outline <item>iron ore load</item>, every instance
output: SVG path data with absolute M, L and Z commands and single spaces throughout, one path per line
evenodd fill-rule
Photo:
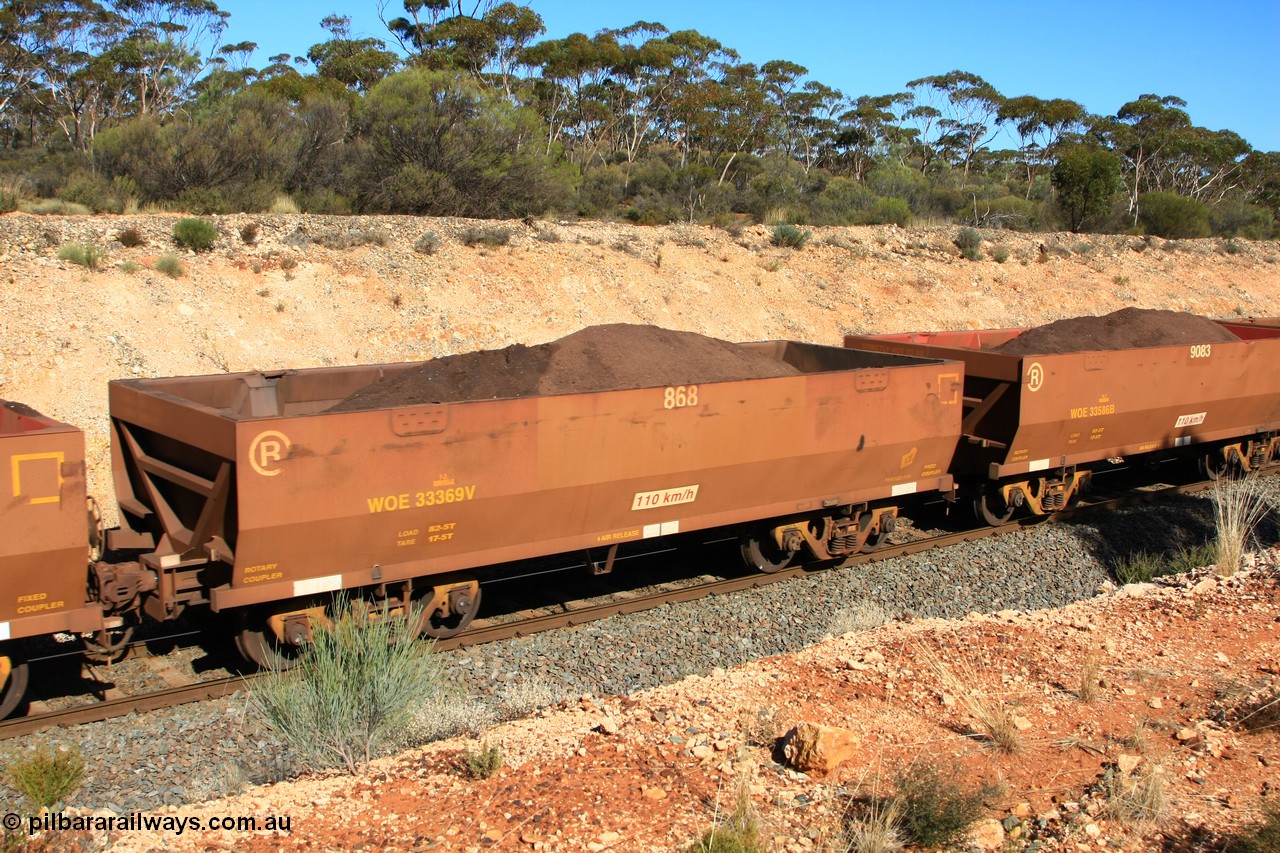
M 1148 461 L 1177 456 L 1194 457 L 1207 477 L 1257 470 L 1280 459 L 1280 327 L 1214 321 L 1186 313 L 1128 308 L 1102 317 L 1072 318 L 1036 328 L 845 337 L 846 347 L 962 361 L 965 366 L 963 435 L 951 469 L 961 486 L 961 496 L 974 501 L 978 515 L 993 525 L 1005 522 L 1020 510 L 1042 516 L 1074 503 L 1086 488 L 1093 473 L 1135 457 Z

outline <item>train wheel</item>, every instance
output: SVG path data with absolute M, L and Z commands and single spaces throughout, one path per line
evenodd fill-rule
M 424 605 L 419 623 L 419 633 L 434 639 L 448 639 L 469 628 L 479 609 L 482 593 L 479 583 L 475 581 L 433 587 L 428 599 L 425 595 L 422 600 Z
M 256 611 L 240 615 L 241 623 L 235 637 L 236 645 L 242 656 L 262 669 L 282 671 L 290 669 L 296 665 L 304 650 L 303 646 L 284 642 L 278 638 L 268 623 L 269 611 Z
M 975 500 L 974 504 L 976 516 L 992 527 L 1005 524 L 1012 518 L 1015 510 L 1000 494 L 989 490 L 984 490 Z
M 129 645 L 135 629 L 135 623 L 127 623 L 119 628 L 103 629 L 83 639 L 85 658 L 95 663 L 105 664 L 119 662 L 127 655 Z
M 11 651 L 3 659 L 6 663 L 2 666 L 6 673 L 3 686 L 0 690 L 0 719 L 6 718 L 16 710 L 23 702 L 29 681 L 29 672 L 28 665 L 21 655 Z
M 1232 461 L 1227 459 L 1225 455 L 1218 450 L 1204 455 L 1198 458 L 1198 469 L 1205 478 L 1212 481 L 1217 481 L 1229 478 L 1233 472 L 1233 466 Z
M 880 531 L 880 532 L 869 535 L 865 542 L 860 546 L 860 551 L 864 553 L 871 553 L 879 549 L 883 543 L 887 535 L 887 531 Z
M 794 552 L 785 551 L 777 547 L 771 539 L 759 534 L 752 534 L 742 539 L 740 545 L 742 555 L 748 566 L 762 572 L 771 573 L 780 571 L 788 566 L 794 556 Z

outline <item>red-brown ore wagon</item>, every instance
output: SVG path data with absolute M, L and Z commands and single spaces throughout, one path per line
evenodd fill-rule
M 871 547 L 893 526 L 901 497 L 923 491 L 951 489 L 950 460 L 960 434 L 963 370 L 961 363 L 786 342 L 743 344 L 796 366 L 799 376 L 340 412 L 325 411 L 363 387 L 418 366 L 406 364 L 116 381 L 110 385 L 117 495 L 123 522 L 111 545 L 144 549 L 135 566 L 120 569 L 121 587 L 133 577 L 145 608 L 154 618 L 170 618 L 192 603 L 245 613 L 240 646 L 258 662 L 282 663 L 306 638 L 335 591 L 355 588 L 394 607 L 418 597 L 425 603 L 423 630 L 438 637 L 455 633 L 470 623 L 480 594 L 474 569 L 542 555 L 587 551 L 607 571 L 620 544 L 721 526 L 739 526 L 746 558 L 762 570 L 777 570 L 802 548 L 825 560 Z
M 1049 513 L 1073 501 L 1086 485 L 1093 469 L 1111 460 L 1143 454 L 1196 456 L 1207 474 L 1217 477 L 1230 468 L 1249 471 L 1276 460 L 1280 449 L 1280 328 L 1221 322 L 1241 340 L 1198 344 L 1045 354 L 1013 355 L 990 351 L 1025 331 L 1021 329 L 938 332 L 846 337 L 845 346 L 916 356 L 962 360 L 965 366 L 963 438 L 957 450 L 953 474 L 973 495 L 980 514 L 993 524 L 1006 520 L 1021 506 L 1037 514 Z
M 92 542 L 85 482 L 85 443 L 82 431 L 15 402 L 0 401 L 0 462 L 8 482 L 0 506 L 0 681 L 4 686 L 0 698 L 0 718 L 8 715 L 21 701 L 27 682 L 27 666 L 15 640 L 60 632 L 91 632 L 103 628 L 103 608 L 87 601 L 86 580 Z

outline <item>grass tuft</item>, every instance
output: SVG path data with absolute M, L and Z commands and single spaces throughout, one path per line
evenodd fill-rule
M 416 709 L 441 689 L 442 670 L 429 645 L 418 638 L 416 612 L 403 618 L 365 608 L 339 595 L 332 609 L 338 616 L 327 627 L 315 629 L 312 640 L 293 669 L 268 673 L 250 692 L 251 705 L 308 768 L 318 769 L 341 766 L 353 772 L 401 738 Z
M 1212 496 L 1215 522 L 1214 556 L 1218 574 L 1224 576 L 1233 575 L 1239 570 L 1243 556 L 1253 541 L 1255 529 L 1271 509 L 1261 479 L 1255 476 L 1249 476 L 1242 479 L 1220 479 L 1215 482 Z
M 1252 825 L 1241 829 L 1228 838 L 1224 846 L 1224 853 L 1273 853 L 1280 848 L 1280 803 L 1271 802 L 1262 804 L 1262 818 Z
M 207 251 L 211 249 L 220 235 L 217 228 L 211 223 L 199 217 L 190 217 L 179 220 L 173 227 L 173 237 L 176 244 L 196 252 Z
M 717 822 L 702 835 L 700 839 L 689 848 L 690 853 L 759 853 L 764 850 L 760 833 L 760 822 L 750 798 L 750 787 L 743 782 L 738 788 L 734 811 L 722 822 Z
M 155 265 L 156 270 L 172 278 L 179 278 L 185 275 L 185 269 L 179 259 L 171 253 L 167 253 L 156 260 Z
M 90 270 L 97 270 L 102 264 L 106 257 L 106 251 L 98 246 L 91 244 L 68 244 L 61 247 L 57 253 L 57 258 L 82 266 Z
M 809 241 L 812 235 L 809 231 L 803 230 L 794 225 L 783 223 L 775 226 L 772 231 L 771 240 L 772 245 L 785 248 L 802 249 Z
M 1017 753 L 1022 747 L 1020 734 L 1003 700 L 983 695 L 976 688 L 978 678 L 971 665 L 962 660 L 958 662 L 959 674 L 944 663 L 938 655 L 928 649 L 921 649 L 921 656 L 925 663 L 935 671 L 944 690 L 957 698 L 963 707 L 978 724 L 980 731 L 976 732 L 998 750 L 1007 754 Z
M 1110 767 L 1104 775 L 1102 786 L 1106 801 L 1106 813 L 1116 821 L 1128 824 L 1159 824 L 1164 818 L 1168 802 L 1164 786 L 1164 772 L 1160 766 L 1145 762 L 1129 774 L 1122 774 L 1118 768 Z
M 479 245 L 489 247 L 497 247 L 509 245 L 513 233 L 510 228 L 499 226 L 469 226 L 460 233 L 459 239 L 464 245 L 471 246 Z

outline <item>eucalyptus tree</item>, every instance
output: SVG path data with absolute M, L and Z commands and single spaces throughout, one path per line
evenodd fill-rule
M 1103 136 L 1110 142 L 1112 148 L 1120 157 L 1127 175 L 1128 207 L 1133 223 L 1137 223 L 1139 215 L 1139 198 L 1141 194 L 1155 187 L 1152 181 L 1153 166 L 1172 143 L 1179 132 L 1191 127 L 1190 119 L 1184 108 L 1187 102 L 1176 96 L 1161 96 L 1153 94 L 1143 94 L 1136 100 L 1126 103 L 1117 111 L 1116 116 L 1101 128 Z
M 1003 100 L 996 117 L 998 123 L 1012 125 L 1019 139 L 1019 148 L 1025 167 L 1026 197 L 1030 198 L 1037 173 L 1052 166 L 1055 161 L 1056 151 L 1065 135 L 1081 132 L 1088 119 L 1087 111 L 1077 102 L 1065 99 L 1042 99 L 1028 94 Z
M 907 151 L 914 140 L 915 130 L 898 124 L 898 114 L 914 100 L 910 92 L 873 96 L 868 95 L 858 96 L 838 118 L 838 125 L 831 143 L 832 152 L 831 161 L 833 170 L 850 176 L 862 184 L 879 156 L 886 156 L 890 150 Z
M 312 46 L 307 53 L 308 60 L 315 66 L 317 75 L 335 80 L 354 92 L 364 92 L 395 70 L 399 64 L 399 56 L 386 48 L 385 41 L 373 38 L 355 38 L 352 33 L 350 17 L 333 14 L 322 19 L 321 26 L 332 36 L 328 40 Z
M 192 84 L 208 67 L 216 52 L 230 16 L 212 0 L 114 0 L 112 5 L 120 20 L 120 40 L 106 52 L 132 99 L 130 112 L 139 115 L 168 113 L 189 94 Z
M 506 97 L 513 98 L 518 73 L 524 51 L 534 39 L 545 32 L 544 19 L 529 7 L 512 2 L 496 3 L 492 0 L 403 0 L 404 15 L 388 18 L 388 0 L 380 0 L 379 16 L 409 57 L 409 63 L 437 70 L 456 69 L 465 71 L 484 86 L 502 91 Z
M 1004 98 L 994 87 L 978 75 L 955 69 L 947 74 L 924 77 L 908 82 L 907 87 L 915 93 L 924 95 L 926 102 L 908 111 L 907 115 L 917 120 L 921 133 L 918 141 L 925 148 L 924 168 L 937 157 L 950 155 L 951 163 L 962 167 L 964 176 L 968 177 L 976 151 L 990 142 L 998 132 L 994 125 Z

